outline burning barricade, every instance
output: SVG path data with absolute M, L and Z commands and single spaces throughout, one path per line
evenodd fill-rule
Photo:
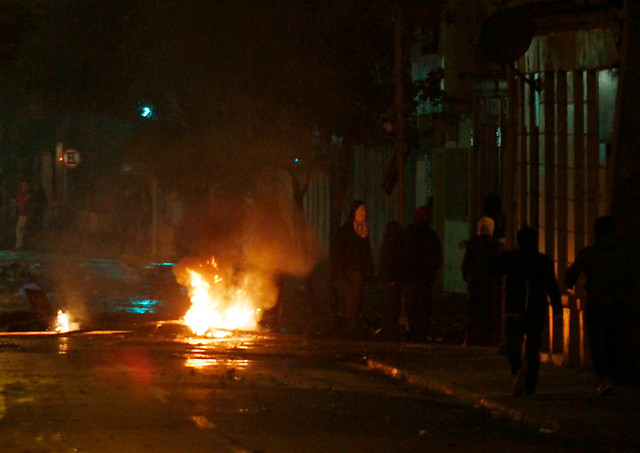
M 258 329 L 259 323 L 264 311 L 274 305 L 277 297 L 277 292 L 272 281 L 259 273 L 222 271 L 213 258 L 204 264 L 191 263 L 180 266 L 175 270 L 178 282 L 188 288 L 191 305 L 181 321 L 190 328 L 194 334 L 200 336 L 221 337 L 230 335 L 230 331 L 239 330 L 251 331 Z
M 80 330 L 79 323 L 73 321 L 68 314 L 61 309 L 55 310 L 52 303 L 43 289 L 33 285 L 27 285 L 24 290 L 29 301 L 32 307 L 35 318 L 36 326 L 39 330 L 45 330 L 54 331 L 57 333 L 66 333 L 71 331 Z

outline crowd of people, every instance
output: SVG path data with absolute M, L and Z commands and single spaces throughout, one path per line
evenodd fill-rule
M 384 287 L 385 303 L 381 336 L 391 339 L 400 337 L 399 322 L 404 309 L 407 325 L 407 339 L 417 342 L 426 342 L 430 334 L 431 316 L 433 300 L 433 286 L 442 263 L 442 251 L 439 239 L 430 225 L 432 220 L 431 209 L 425 205 L 416 209 L 412 223 L 404 228 L 396 221 L 388 222 L 384 233 L 378 276 Z M 374 263 L 368 231 L 366 206 L 363 201 L 357 200 L 352 203 L 349 217 L 337 233 L 332 245 L 331 256 L 332 281 L 335 289 L 334 313 L 337 317 L 342 309 L 346 318 L 346 335 L 350 337 L 362 335 L 362 328 L 359 316 L 363 301 L 363 288 L 366 281 L 374 277 Z
M 491 194 L 485 198 L 482 216 L 477 223 L 476 234 L 459 245 L 465 252 L 459 269 L 467 287 L 463 345 L 495 346 L 505 355 L 514 378 L 514 394 L 535 395 L 540 365 L 540 352 L 544 328 L 550 304 L 555 321 L 561 321 L 561 292 L 551 255 L 538 251 L 538 231 L 525 225 L 517 232 L 515 249 L 507 250 L 505 246 L 505 223 L 499 197 Z M 410 224 L 405 227 L 395 220 L 386 225 L 381 246 L 377 274 L 375 269 L 365 202 L 357 199 L 351 205 L 347 220 L 336 233 L 331 245 L 332 316 L 342 320 L 344 335 L 352 339 L 365 335 L 361 314 L 366 283 L 375 279 L 383 291 L 381 326 L 376 333 L 378 338 L 424 343 L 432 339 L 431 327 L 435 285 L 443 260 L 441 243 L 432 226 L 432 205 L 418 207 Z M 620 375 L 621 363 L 625 347 L 624 329 L 638 281 L 637 265 L 630 251 L 616 242 L 615 220 L 610 216 L 601 216 L 594 224 L 595 243 L 577 252 L 575 262 L 568 267 L 563 283 L 568 293 L 572 294 L 581 274 L 585 275 L 586 299 L 583 303 L 588 343 L 598 381 L 598 394 L 609 394 Z M 15 249 L 24 248 L 43 225 L 46 196 L 40 185 L 34 189 L 25 181 L 15 197 Z M 165 216 L 170 252 L 177 255 L 182 246 L 183 204 L 176 191 L 169 195 Z M 135 209 L 125 204 L 124 218 L 128 218 Z
M 561 330 L 561 291 L 552 258 L 538 249 L 539 240 L 537 230 L 525 225 L 517 232 L 515 249 L 506 250 L 504 238 L 504 219 L 495 199 L 487 196 L 484 215 L 478 220 L 476 235 L 459 246 L 465 250 L 461 266 L 462 276 L 467 285 L 465 332 L 464 345 L 496 346 L 504 354 L 514 379 L 513 395 L 535 395 L 540 367 L 540 354 L 545 323 L 551 305 L 554 321 Z M 386 225 L 380 252 L 379 269 L 375 274 L 368 228 L 366 205 L 362 200 L 352 202 L 349 216 L 336 235 L 332 244 L 331 257 L 332 282 L 335 290 L 333 313 L 346 318 L 345 335 L 357 338 L 363 334 L 359 316 L 363 303 L 364 284 L 375 276 L 384 292 L 381 328 L 378 332 L 378 338 L 423 342 L 429 341 L 433 300 L 433 287 L 442 264 L 442 250 L 439 238 L 431 226 L 432 210 L 427 205 L 417 208 L 412 222 L 404 228 L 395 220 Z M 586 293 L 585 316 L 588 341 L 598 379 L 597 393 L 602 394 L 610 393 L 619 375 L 624 319 L 637 283 L 637 269 L 631 254 L 615 242 L 615 222 L 611 216 L 602 216 L 595 222 L 595 243 L 578 252 L 574 263 L 568 268 L 564 283 L 570 294 L 582 273 L 586 276 Z M 401 329 L 400 322 L 403 314 L 406 318 L 406 329 Z

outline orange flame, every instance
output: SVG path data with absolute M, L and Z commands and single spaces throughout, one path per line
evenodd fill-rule
M 59 333 L 64 333 L 69 332 L 75 330 L 79 330 L 79 324 L 71 321 L 69 316 L 61 310 L 58 310 L 56 318 L 55 327 L 55 331 Z
M 236 330 L 253 330 L 257 329 L 262 312 L 250 290 L 250 285 L 236 285 L 228 284 L 219 273 L 216 262 L 213 258 L 209 263 L 211 267 L 209 271 L 197 272 L 192 269 L 187 269 L 186 282 L 188 286 L 191 306 L 182 320 L 196 335 L 222 337 L 230 335 L 229 331 Z

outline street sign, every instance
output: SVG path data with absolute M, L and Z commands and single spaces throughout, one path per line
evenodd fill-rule
M 80 153 L 74 149 L 66 149 L 63 154 L 63 162 L 66 168 L 73 169 L 77 168 L 81 161 Z

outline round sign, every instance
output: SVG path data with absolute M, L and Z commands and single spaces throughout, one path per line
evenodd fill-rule
M 77 150 L 73 149 L 69 149 L 64 151 L 63 156 L 63 161 L 66 168 L 72 169 L 77 168 L 80 163 L 81 159 L 80 154 Z

